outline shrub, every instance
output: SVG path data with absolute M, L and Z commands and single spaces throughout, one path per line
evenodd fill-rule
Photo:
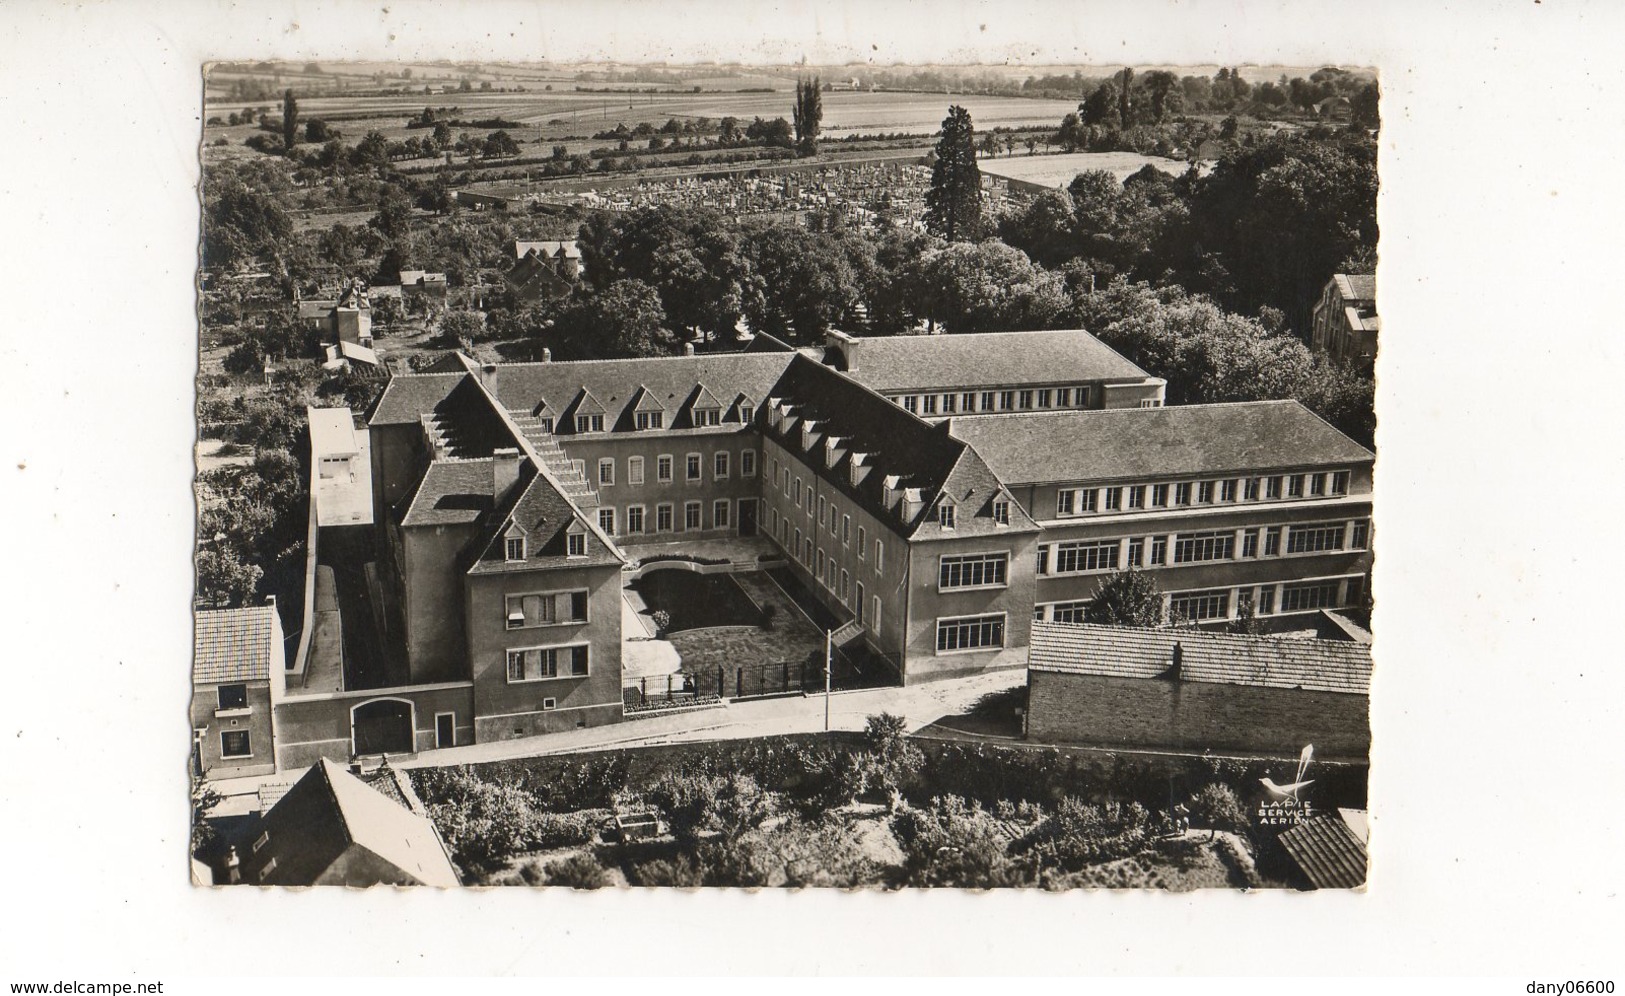
M 1138 803 L 1091 805 L 1074 798 L 1062 800 L 1053 814 L 1044 819 L 1017 844 L 1017 852 L 1032 856 L 1040 867 L 1076 871 L 1086 866 L 1125 857 L 1144 850 L 1154 835 L 1150 812 Z
M 578 853 L 552 863 L 546 867 L 546 884 L 557 886 L 566 886 L 577 889 L 598 889 L 608 884 L 608 878 L 603 868 L 590 853 Z
M 1191 814 L 1197 825 L 1211 829 L 1210 840 L 1219 831 L 1246 833 L 1251 827 L 1247 811 L 1233 789 L 1222 783 L 1209 783 L 1199 790 L 1190 803 Z
M 932 800 L 928 807 L 905 809 L 891 816 L 892 831 L 905 856 L 905 877 L 910 885 L 985 888 L 1028 884 L 1028 875 L 1010 859 L 1004 834 L 995 820 L 977 803 L 968 803 L 963 798 L 951 796 Z

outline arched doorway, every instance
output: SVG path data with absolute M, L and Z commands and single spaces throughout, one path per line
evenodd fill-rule
M 379 699 L 362 704 L 352 709 L 352 736 L 353 752 L 358 755 L 367 755 L 389 753 L 410 753 L 414 751 L 414 708 L 411 702 L 399 699 Z

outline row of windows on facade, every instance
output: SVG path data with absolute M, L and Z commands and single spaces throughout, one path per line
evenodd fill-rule
M 1250 605 L 1255 614 L 1262 616 L 1358 606 L 1363 595 L 1364 579 L 1358 576 L 1291 583 L 1282 583 L 1232 589 L 1216 589 L 1171 593 L 1165 597 L 1165 613 L 1170 620 L 1195 622 L 1230 618 L 1233 605 L 1239 614 L 1244 605 Z M 1073 623 L 1086 622 L 1090 599 L 1041 604 L 1034 606 L 1034 620 Z
M 779 539 L 780 544 L 791 550 L 793 554 L 802 549 L 804 543 L 811 552 L 813 545 L 813 537 L 820 530 L 812 530 L 804 540 L 802 528 L 794 528 L 794 546 L 790 545 L 791 521 L 788 516 L 781 518 L 777 508 L 770 511 L 770 532 Z M 877 536 L 870 547 L 866 528 L 860 525 L 856 529 L 856 549 L 858 561 L 870 560 L 871 548 L 875 575 L 881 575 L 884 569 L 884 543 Z M 832 540 L 838 540 L 843 547 L 851 548 L 854 533 L 850 515 L 836 516 L 831 507 L 827 516 L 827 530 Z M 824 517 L 821 513 L 819 529 L 824 529 Z M 806 557 L 810 560 L 813 554 L 809 552 Z
M 1154 536 L 1075 541 L 1040 545 L 1037 552 L 1037 571 L 1040 575 L 1081 573 L 1112 570 L 1122 567 L 1167 566 L 1171 544 L 1173 565 L 1212 561 L 1365 550 L 1369 541 L 1369 520 L 1363 520 L 1324 522 Z
M 597 482 L 600 487 L 616 486 L 617 461 L 612 458 L 603 458 L 598 461 Z M 646 479 L 645 457 L 633 456 L 627 459 L 627 485 L 642 486 Z M 730 451 L 718 451 L 713 454 L 712 479 L 723 480 L 731 476 L 732 455 Z M 697 452 L 685 455 L 685 481 L 698 482 L 703 480 L 703 456 Z M 674 456 L 662 454 L 656 457 L 656 479 L 660 484 L 674 481 Z M 739 452 L 739 470 L 742 477 L 754 477 L 756 473 L 756 453 L 753 449 Z M 585 460 L 573 460 L 576 470 L 586 477 Z
M 787 527 L 787 522 L 781 522 L 773 528 L 787 551 L 844 605 L 855 610 L 857 623 L 878 629 L 882 615 L 882 603 L 878 594 L 865 601 L 865 589 L 861 579 L 854 583 L 848 570 L 840 566 L 834 556 L 815 546 L 811 537 L 803 537 L 799 529 L 795 530 L 795 545 L 790 547 L 788 535 L 781 535 Z M 875 545 L 875 574 L 880 574 L 883 568 L 884 545 L 877 539 Z M 863 560 L 863 550 L 860 544 L 859 556 Z M 860 528 L 860 538 L 864 531 Z
M 776 459 L 774 465 L 774 475 L 779 480 L 783 493 L 793 504 L 804 508 L 808 518 L 816 518 L 820 529 L 826 525 L 826 499 L 809 486 L 803 492 L 802 481 L 799 475 L 791 475 L 787 468 L 780 468 Z M 952 529 L 956 527 L 957 509 L 951 501 L 944 500 L 938 504 L 935 517 L 941 528 Z M 1008 526 L 1010 521 L 1010 500 L 1001 496 L 992 501 L 990 507 L 991 518 L 995 525 Z M 832 535 L 836 534 L 835 511 L 833 505 L 828 505 L 828 527 Z M 843 515 L 843 530 L 850 531 L 850 515 Z
M 711 525 L 705 525 L 703 514 L 704 502 L 690 501 L 683 504 L 682 532 L 731 529 L 733 524 L 732 499 L 717 499 L 712 502 Z M 624 529 L 616 507 L 606 506 L 598 508 L 598 524 L 607 535 L 642 535 L 650 532 L 647 506 L 633 505 L 625 508 Z M 661 503 L 655 506 L 653 528 L 656 533 L 677 531 L 674 525 L 675 504 Z M 755 506 L 756 499 L 737 499 L 741 509 L 741 518 L 748 510 L 745 506 Z
M 1177 482 L 1092 488 L 1068 488 L 1057 491 L 1056 516 L 1063 517 L 1108 512 L 1170 507 L 1170 498 L 1173 507 L 1236 502 L 1239 496 L 1242 501 L 1297 499 L 1305 497 L 1342 497 L 1348 494 L 1350 471 L 1335 471 L 1261 477 Z
M 525 682 L 561 678 L 586 677 L 589 672 L 589 647 L 583 644 L 513 649 L 507 650 L 507 680 L 511 683 Z
M 1089 405 L 1089 386 L 1072 387 L 895 395 L 891 399 L 911 413 L 924 416 L 1060 409 L 1086 409 Z
M 665 412 L 661 410 L 635 412 L 634 423 L 638 431 L 660 430 L 665 428 Z M 574 426 L 576 434 L 605 432 L 605 415 L 601 413 L 575 415 Z M 695 408 L 693 412 L 693 425 L 697 427 L 717 426 L 723 423 L 721 408 Z M 741 405 L 739 411 L 739 423 L 750 424 L 754 415 L 754 408 L 750 405 Z M 553 434 L 554 423 L 551 417 L 538 418 L 538 426 L 542 432 Z

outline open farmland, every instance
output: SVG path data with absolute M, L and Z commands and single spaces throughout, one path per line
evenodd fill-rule
M 1188 162 L 1128 152 L 1102 152 L 1098 153 L 1068 153 L 1038 156 L 1011 156 L 979 159 L 981 173 L 1053 188 L 1066 186 L 1077 174 L 1087 171 L 1100 170 L 1110 172 L 1120 181 L 1149 165 L 1172 175 L 1179 175 L 1187 170 Z

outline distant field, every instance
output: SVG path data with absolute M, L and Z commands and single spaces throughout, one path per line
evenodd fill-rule
M 1032 156 L 1020 155 L 979 160 L 979 167 L 982 173 L 1054 187 L 1065 186 L 1079 173 L 1092 170 L 1107 170 L 1121 180 L 1149 164 L 1172 175 L 1183 174 L 1188 167 L 1185 162 L 1125 152 L 1079 153 Z
M 426 107 L 459 106 L 462 119 L 501 117 L 523 124 L 519 139 L 585 135 L 613 129 L 620 122 L 631 128 L 644 121 L 659 124 L 670 118 L 735 116 L 746 122 L 755 117 L 790 117 L 793 95 L 788 88 L 772 93 L 630 93 L 623 95 L 569 91 L 562 85 L 554 92 L 503 93 L 460 92 L 377 97 L 339 97 L 307 98 L 300 101 L 300 117 L 331 119 L 350 141 L 373 129 L 393 140 L 415 133 L 405 128 L 406 120 Z M 1076 108 L 1075 101 L 911 93 L 831 91 L 823 95 L 823 133 L 828 137 L 891 132 L 930 133 L 937 130 L 951 103 L 967 106 L 977 128 L 1058 126 L 1063 116 Z M 275 101 L 208 103 L 205 117 L 224 117 L 247 106 L 266 106 L 279 113 Z

